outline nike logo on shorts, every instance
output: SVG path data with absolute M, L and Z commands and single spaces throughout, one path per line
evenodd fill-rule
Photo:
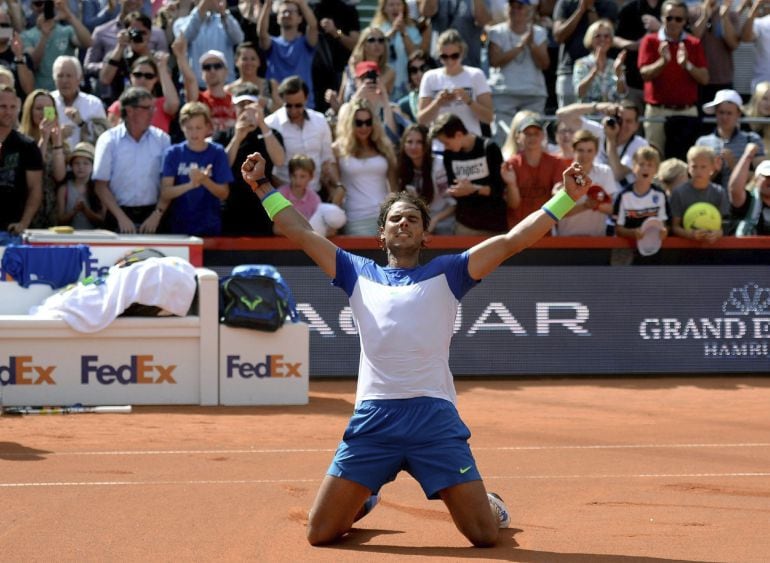
M 464 474 L 470 470 L 472 466 L 467 466 L 467 467 L 459 469 L 460 474 Z

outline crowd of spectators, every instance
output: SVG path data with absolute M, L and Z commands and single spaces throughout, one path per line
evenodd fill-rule
M 271 236 L 276 234 L 258 199 L 240 177 L 240 164 L 254 150 L 266 157 L 266 175 L 323 235 L 375 235 L 379 205 L 392 191 L 409 190 L 423 197 L 434 214 L 429 230 L 437 234 L 484 235 L 504 232 L 545 202 L 560 185 L 561 171 L 576 160 L 593 183 L 588 193 L 552 232 L 554 236 L 619 236 L 637 239 L 650 236 L 644 220 L 653 218 L 657 234 L 712 241 L 729 234 L 770 234 L 770 79 L 770 0 L 405 0 L 379 0 L 370 25 L 362 28 L 356 0 L 0 0 L 0 228 L 17 235 L 26 229 L 68 225 L 78 229 L 105 228 L 124 233 L 172 233 L 205 236 Z M 753 93 L 742 97 L 735 89 L 733 54 L 743 40 L 754 45 Z M 719 227 L 691 226 L 684 216 L 694 203 L 714 204 L 722 218 Z

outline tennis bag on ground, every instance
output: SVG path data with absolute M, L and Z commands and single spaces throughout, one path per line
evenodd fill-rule
M 230 276 L 220 282 L 220 321 L 226 325 L 273 332 L 282 326 L 288 315 L 293 323 L 300 321 L 293 296 L 289 287 L 278 271 L 271 265 L 241 265 L 233 268 Z

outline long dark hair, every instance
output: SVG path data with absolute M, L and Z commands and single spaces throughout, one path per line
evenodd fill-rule
M 435 193 L 432 176 L 432 168 L 433 162 L 429 137 L 428 130 L 425 126 L 417 124 L 412 124 L 406 128 L 401 138 L 398 159 L 399 186 L 400 190 L 405 190 L 407 185 L 411 184 L 414 185 L 414 177 L 420 177 L 419 187 L 418 194 L 428 205 L 433 200 Z M 423 143 L 423 154 L 422 165 L 420 169 L 416 169 L 414 164 L 405 151 L 405 145 L 407 136 L 416 131 L 421 136 Z

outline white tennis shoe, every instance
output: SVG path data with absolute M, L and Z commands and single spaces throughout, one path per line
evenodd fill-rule
M 504 502 L 500 496 L 493 492 L 486 493 L 487 494 L 491 509 L 497 516 L 499 524 L 499 528 L 508 528 L 510 524 L 510 517 L 509 512 Z

